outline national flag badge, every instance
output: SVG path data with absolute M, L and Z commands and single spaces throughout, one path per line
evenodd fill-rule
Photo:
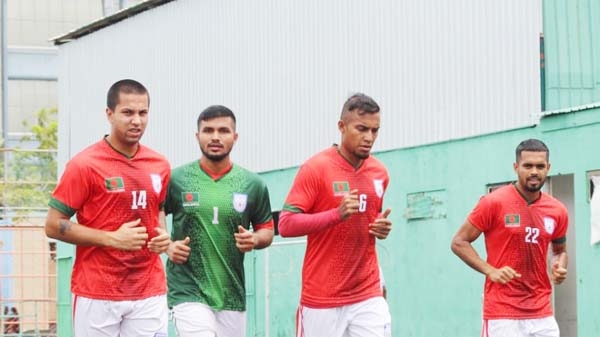
M 334 196 L 343 196 L 349 193 L 350 191 L 349 183 L 346 181 L 334 181 L 333 184 L 333 192 Z
M 505 220 L 505 227 L 519 227 L 520 225 L 520 215 L 518 214 L 506 214 L 505 217 L 504 222 Z
M 121 192 L 125 190 L 124 182 L 122 177 L 108 177 L 110 178 L 105 178 L 105 185 L 108 192 Z
M 199 206 L 199 192 L 182 192 L 182 206 L 185 207 L 190 207 Z
M 248 194 L 234 193 L 233 196 L 233 206 L 236 211 L 240 213 L 244 211 L 246 209 Z

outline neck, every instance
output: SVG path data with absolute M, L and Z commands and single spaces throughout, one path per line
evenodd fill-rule
M 339 154 L 352 166 L 356 169 L 360 167 L 364 159 L 360 159 L 353 156 L 345 151 L 342 146 L 336 145 L 336 149 Z
M 129 158 L 133 157 L 137 152 L 139 148 L 139 143 L 136 143 L 132 145 L 120 143 L 121 142 L 116 141 L 112 135 L 108 135 L 104 137 L 107 142 L 113 149 Z
M 532 192 L 527 190 L 524 188 L 518 183 L 516 183 L 515 186 L 521 195 L 525 198 L 528 203 L 532 203 L 533 202 L 539 198 L 541 194 L 541 191 Z
M 211 174 L 216 175 L 221 175 L 225 173 L 232 165 L 232 164 L 228 156 L 222 160 L 218 161 L 213 161 L 204 156 L 200 158 L 200 165 L 206 170 L 210 171 Z

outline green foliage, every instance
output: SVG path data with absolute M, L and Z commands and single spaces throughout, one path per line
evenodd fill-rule
M 22 137 L 17 148 L 7 154 L 4 158 L 8 163 L 5 177 L 8 184 L 4 184 L 4 191 L 0 191 L 4 197 L 4 206 L 10 208 L 29 208 L 16 213 L 21 216 L 25 216 L 35 209 L 44 209 L 56 184 L 57 178 L 57 164 L 56 160 L 57 138 L 57 108 L 42 109 L 36 113 L 36 124 L 30 125 L 26 120 L 22 123 L 32 134 Z M 37 145 L 33 150 L 31 144 Z

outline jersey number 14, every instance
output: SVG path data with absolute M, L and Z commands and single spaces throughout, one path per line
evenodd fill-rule
M 142 209 L 146 209 L 147 203 L 147 195 L 145 190 L 142 190 L 138 191 L 132 191 L 132 204 L 131 209 L 135 210 L 136 209 L 140 208 Z

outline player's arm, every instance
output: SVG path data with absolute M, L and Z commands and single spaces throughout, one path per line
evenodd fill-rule
M 321 231 L 333 226 L 342 221 L 342 219 L 337 209 L 332 209 L 330 210 L 312 214 L 304 213 L 299 213 L 283 210 L 280 213 L 278 226 L 279 234 L 283 237 L 295 237 L 302 236 Z
M 241 226 L 238 226 L 238 232 L 234 234 L 236 245 L 240 251 L 244 252 L 248 252 L 254 249 L 262 249 L 268 247 L 272 242 L 274 236 L 273 223 L 272 219 L 268 222 L 263 224 L 252 226 L 257 229 L 250 231 Z
M 487 276 L 492 281 L 504 284 L 516 277 L 521 277 L 521 275 L 508 266 L 504 266 L 498 269 L 492 266 L 480 257 L 472 245 L 472 242 L 476 240 L 481 234 L 482 232 L 468 221 L 466 221 L 459 229 L 452 240 L 451 246 L 451 250 L 468 265 L 475 270 Z
M 567 272 L 568 260 L 566 249 L 566 238 L 561 239 L 552 241 L 552 256 L 551 275 L 552 281 L 556 284 L 561 284 L 565 280 L 567 276 Z
M 123 250 L 140 250 L 145 244 L 148 237 L 145 227 L 139 226 L 141 219 L 136 220 L 122 224 L 118 230 L 114 231 L 106 231 L 92 228 L 70 221 L 69 217 L 53 207 L 50 207 L 48 213 L 45 224 L 45 232 L 48 237 L 69 243 L 85 246 L 90 246 L 111 247 Z
M 306 235 L 324 230 L 336 225 L 350 216 L 358 212 L 359 205 L 358 198 L 358 190 L 353 190 L 344 196 L 337 208 L 335 208 L 317 213 L 308 213 L 287 211 L 285 210 L 281 211 L 279 221 L 279 232 L 282 237 L 294 237 Z

